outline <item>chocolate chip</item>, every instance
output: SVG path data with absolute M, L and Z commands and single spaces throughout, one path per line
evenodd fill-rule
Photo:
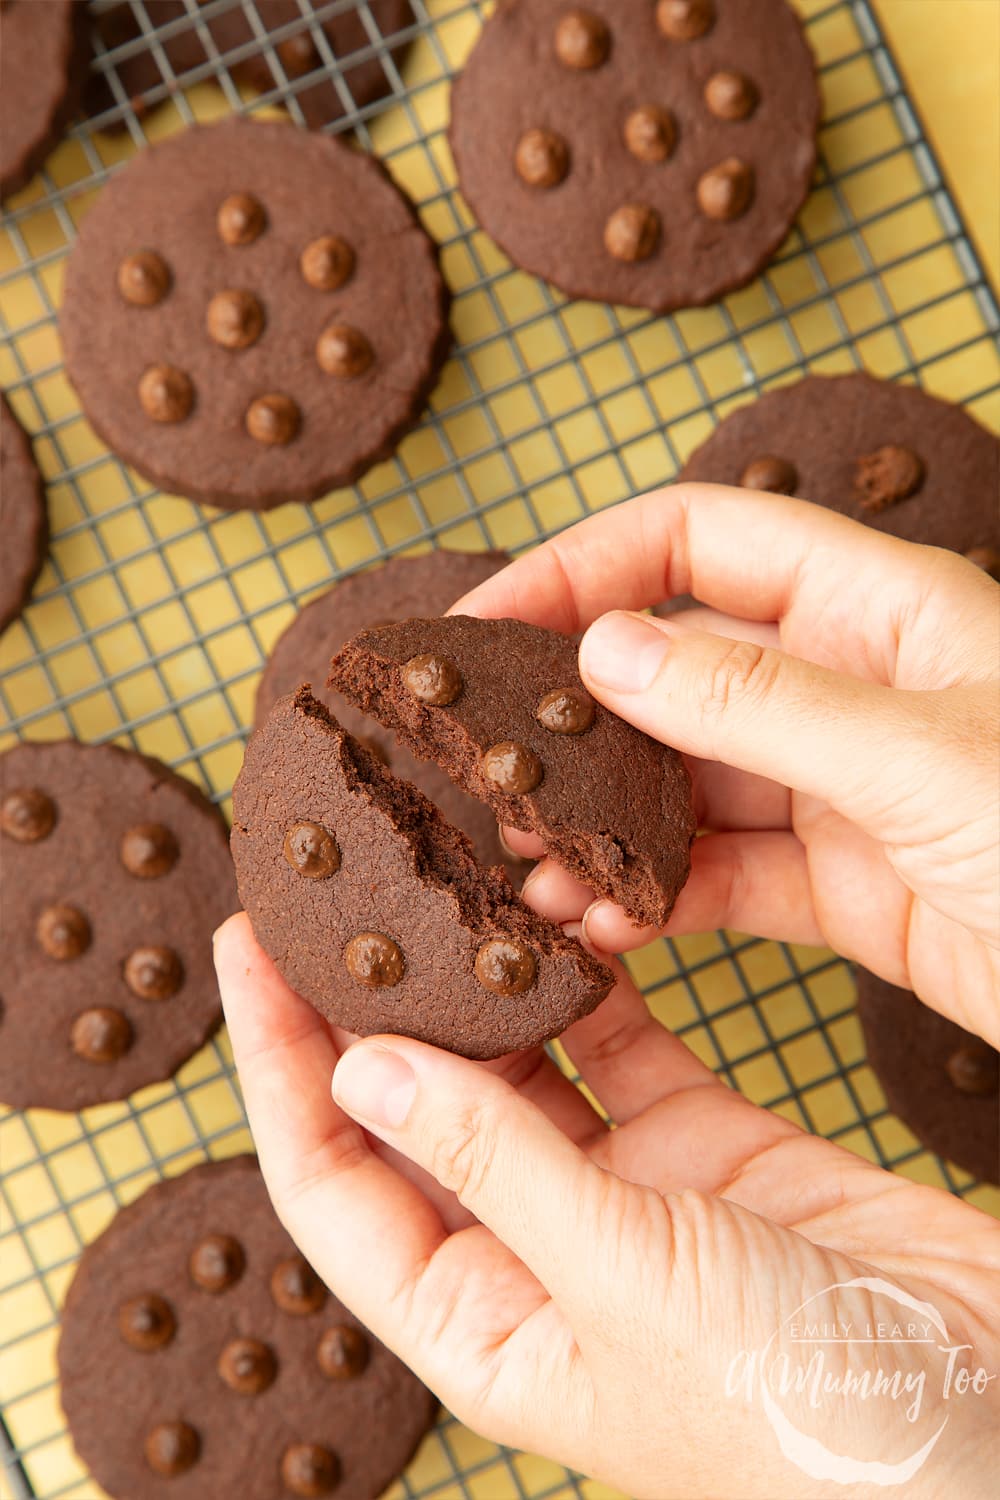
M 71 960 L 80 956 L 89 948 L 91 941 L 91 928 L 87 918 L 78 908 L 68 905 L 55 905 L 44 910 L 36 923 L 36 938 L 43 949 L 51 958 L 61 961 Z
M 146 1352 L 161 1348 L 172 1340 L 176 1330 L 176 1321 L 170 1305 L 160 1296 L 154 1293 L 145 1293 L 122 1304 L 119 1310 L 119 1329 L 122 1337 L 133 1348 Z
M 26 787 L 13 789 L 4 797 L 0 814 L 0 827 L 5 835 L 20 843 L 33 843 L 43 840 L 51 833 L 56 821 L 56 807 L 52 800 L 41 789 Z
M 298 1443 L 288 1447 L 283 1454 L 281 1464 L 281 1475 L 284 1486 L 293 1495 L 304 1497 L 317 1497 L 329 1494 L 336 1488 L 340 1480 L 341 1470 L 339 1459 L 333 1451 L 318 1444 Z
M 348 324 L 330 324 L 322 330 L 316 345 L 316 359 L 322 370 L 338 378 L 353 379 L 365 373 L 374 361 L 374 351 L 366 336 L 359 330 Z
M 200 1454 L 200 1439 L 194 1428 L 184 1421 L 172 1421 L 159 1424 L 149 1433 L 145 1441 L 144 1450 L 147 1462 L 154 1471 L 166 1477 L 174 1477 L 187 1471 L 197 1462 Z
M 519 176 L 529 186 L 535 188 L 550 188 L 559 184 L 566 177 L 569 166 L 569 149 L 564 139 L 552 131 L 536 127 L 526 131 L 519 139 L 515 155 L 515 166 Z
M 537 962 L 532 948 L 517 940 L 506 938 L 498 938 L 485 943 L 478 951 L 474 966 L 477 979 L 488 990 L 503 997 L 525 993 L 535 982 L 537 971 Z
M 204 1238 L 193 1250 L 189 1259 L 189 1273 L 192 1279 L 201 1289 L 213 1294 L 220 1293 L 238 1282 L 245 1268 L 245 1257 L 242 1247 L 236 1239 L 226 1234 L 214 1233 Z
M 793 494 L 799 479 L 793 465 L 783 458 L 772 455 L 763 455 L 751 461 L 744 470 L 740 479 L 741 486 L 748 489 L 788 495 Z
M 758 94 L 754 83 L 744 75 L 734 71 L 723 70 L 712 75 L 707 81 L 704 88 L 704 98 L 709 111 L 718 118 L 731 121 L 744 119 L 751 115 L 758 103 Z
M 525 745 L 515 742 L 502 742 L 486 750 L 482 760 L 483 774 L 501 790 L 512 795 L 522 795 L 535 789 L 541 782 L 543 775 L 542 763 L 534 752 Z
M 228 289 L 216 293 L 209 303 L 206 315 L 206 327 L 210 338 L 221 347 L 231 350 L 239 350 L 249 347 L 257 341 L 264 327 L 264 312 L 259 300 L 251 291 L 239 289 Z
M 602 66 L 610 53 L 611 39 L 609 30 L 602 18 L 584 9 L 573 9 L 566 12 L 558 23 L 555 34 L 555 49 L 557 57 L 564 66 L 579 70 L 589 70 Z
M 854 489 L 863 509 L 876 514 L 913 495 L 922 485 L 925 475 L 924 463 L 917 454 L 902 445 L 889 444 L 859 458 L 855 464 Z
M 696 191 L 698 206 L 706 217 L 720 221 L 732 220 L 742 215 L 750 205 L 754 192 L 754 174 L 752 168 L 737 158 L 730 157 L 710 168 L 699 179 Z
M 363 1372 L 369 1363 L 370 1349 L 368 1340 L 362 1331 L 351 1325 L 336 1325 L 324 1331 L 317 1349 L 317 1360 L 323 1374 L 329 1378 L 339 1380 L 355 1378 Z
M 668 111 L 655 105 L 645 105 L 637 108 L 628 115 L 624 129 L 624 137 L 627 148 L 637 159 L 649 163 L 661 162 L 669 158 L 675 148 L 676 130 L 673 118 Z
M 463 691 L 463 677 L 454 659 L 441 654 L 428 653 L 415 656 L 409 659 L 401 669 L 402 680 L 408 691 L 418 702 L 430 706 L 445 706 L 454 703 Z
M 271 1294 L 277 1306 L 290 1315 L 303 1316 L 316 1312 L 326 1300 L 326 1289 L 320 1279 L 303 1257 L 296 1255 L 281 1262 L 275 1267 L 270 1280 Z
M 167 1000 L 177 993 L 183 983 L 184 973 L 180 958 L 171 948 L 160 946 L 148 946 L 135 949 L 125 961 L 124 976 L 129 988 L 138 998 L 154 1001 Z
M 349 279 L 355 267 L 355 255 L 350 245 L 338 236 L 323 236 L 309 243 L 300 256 L 300 269 L 305 282 L 315 289 L 326 291 L 337 289 Z
M 648 205 L 637 203 L 627 203 L 615 209 L 606 221 L 604 232 L 604 241 L 607 251 L 616 259 L 627 262 L 633 262 L 649 258 L 657 247 L 660 235 L 660 220 L 656 211 Z
M 318 823 L 305 821 L 293 825 L 286 833 L 283 847 L 286 861 L 298 874 L 310 879 L 325 879 L 339 870 L 341 861 L 338 847 L 333 837 L 327 829 Z
M 276 50 L 288 79 L 301 77 L 320 66 L 320 57 L 313 39 L 308 32 L 303 31 L 279 43 Z
M 984 1043 L 973 1043 L 960 1046 L 947 1060 L 946 1067 L 951 1083 L 962 1093 L 972 1095 L 986 1095 L 996 1092 L 1000 1086 L 1000 1054 Z
M 220 1354 L 217 1364 L 217 1371 L 222 1380 L 237 1394 L 250 1396 L 259 1394 L 272 1384 L 277 1374 L 277 1364 L 273 1351 L 261 1341 L 247 1337 L 238 1337 L 227 1343 Z
M 286 445 L 293 441 L 299 431 L 300 421 L 299 408 L 292 399 L 282 394 L 276 393 L 258 397 L 251 402 L 246 414 L 246 429 L 253 439 L 265 445 Z
M 964 554 L 965 558 L 987 573 L 996 580 L 1000 582 L 1000 549 L 988 546 L 973 547 Z
M 158 304 L 166 296 L 171 284 L 170 270 L 161 256 L 154 251 L 144 250 L 126 256 L 119 264 L 117 282 L 119 293 L 125 301 L 135 306 L 148 307 Z
M 392 939 L 378 932 L 362 932 L 349 940 L 344 951 L 344 960 L 348 971 L 356 981 L 370 987 L 392 987 L 401 981 L 404 971 L 404 960 L 400 949 Z
M 107 1064 L 115 1061 L 130 1049 L 133 1037 L 132 1028 L 126 1016 L 119 1011 L 108 1007 L 96 1007 L 81 1012 L 74 1020 L 71 1030 L 71 1045 L 74 1053 L 84 1061 L 97 1064 Z
M 158 879 L 171 871 L 179 857 L 179 848 L 175 835 L 164 824 L 146 823 L 129 828 L 122 837 L 119 849 L 121 862 L 129 873 L 139 879 Z
M 545 728 L 554 733 L 576 735 L 584 732 L 592 726 L 595 716 L 595 705 L 593 699 L 581 688 L 553 689 L 541 699 L 535 715 Z
M 183 421 L 190 413 L 194 400 L 194 389 L 191 379 L 184 371 L 166 364 L 159 364 L 148 367 L 139 381 L 138 392 L 140 403 L 147 416 L 159 423 L 171 424 Z
M 217 230 L 222 240 L 229 246 L 245 246 L 255 241 L 264 230 L 266 217 L 262 204 L 250 194 L 237 193 L 227 197 L 220 206 L 217 215 Z
M 714 24 L 715 14 L 712 0 L 658 0 L 656 15 L 658 27 L 663 35 L 674 41 L 691 41 L 704 35 Z

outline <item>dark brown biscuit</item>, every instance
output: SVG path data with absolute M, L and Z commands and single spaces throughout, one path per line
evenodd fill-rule
M 521 903 L 502 870 L 478 867 L 469 842 L 418 789 L 394 777 L 377 758 L 346 734 L 305 689 L 279 700 L 252 740 L 234 789 L 232 847 L 241 897 L 256 936 L 291 986 L 334 1023 L 361 1034 L 389 1032 L 416 1037 L 469 1057 L 490 1058 L 546 1041 L 595 1008 L 610 990 L 612 974 L 577 943 Z
M 460 597 L 506 566 L 510 558 L 503 552 L 462 553 L 439 549 L 416 557 L 395 557 L 378 568 L 353 574 L 309 603 L 295 618 L 272 648 L 256 694 L 255 726 L 260 727 L 276 700 L 306 683 L 348 732 L 377 748 L 394 774 L 418 786 L 471 841 L 477 857 L 485 865 L 504 863 L 515 882 L 524 875 L 525 861 L 506 853 L 499 841 L 496 819 L 482 803 L 464 792 L 435 764 L 417 760 L 392 734 L 325 684 L 331 658 L 348 639 L 370 626 L 428 614 L 441 614 Z
M 315 130 L 344 117 L 346 98 L 357 110 L 392 92 L 392 83 L 358 7 L 348 8 L 309 24 L 297 0 L 253 0 L 256 17 L 267 36 L 262 40 L 243 0 L 232 0 L 228 6 L 198 16 L 181 0 L 143 0 L 147 19 L 160 33 L 158 43 L 180 85 L 190 71 L 209 65 L 210 57 L 202 39 L 203 27 L 222 58 L 238 50 L 240 55 L 226 65 L 234 79 L 263 93 L 287 86 L 299 103 L 308 126 Z M 129 47 L 115 67 L 122 88 L 140 117 L 164 99 L 165 78 L 156 53 L 148 43 L 136 46 L 143 34 L 131 5 L 124 3 L 98 15 L 97 25 L 105 50 Z M 394 36 L 413 23 L 413 14 L 407 0 L 368 0 L 367 8 L 380 38 L 392 44 Z M 115 96 L 103 72 L 94 72 L 85 102 L 91 117 L 115 107 Z M 340 66 L 340 89 L 317 42 L 322 35 Z M 402 65 L 407 43 L 396 43 L 390 53 L 397 67 Z M 116 120 L 102 128 L 121 131 L 125 122 Z
M 437 1402 L 421 1382 L 329 1293 L 297 1252 L 271 1207 L 255 1158 L 242 1156 L 199 1166 L 151 1188 L 119 1213 L 81 1259 L 64 1307 L 58 1357 L 63 1405 L 77 1451 L 98 1484 L 115 1500 L 159 1500 L 165 1493 L 183 1500 L 258 1500 L 335 1494 L 338 1500 L 372 1500 L 403 1470 L 434 1420 Z M 209 1287 L 194 1277 L 191 1266 L 222 1237 L 239 1252 L 237 1273 Z M 341 1370 L 329 1367 L 332 1346 L 362 1351 Z
M 139 154 L 106 188 L 87 217 L 70 258 L 60 325 L 69 375 L 94 428 L 118 455 L 162 488 L 223 507 L 264 509 L 289 500 L 308 501 L 352 480 L 393 450 L 404 432 L 417 421 L 449 348 L 446 293 L 435 250 L 409 205 L 374 159 L 333 140 L 284 125 L 237 120 L 191 129 Z M 367 338 L 374 357 L 363 373 L 331 373 L 320 359 L 320 345 L 329 326 L 346 324 Z M 339 259 L 328 251 L 331 237 L 343 242 L 350 254 Z
M 541 835 L 551 856 L 601 895 L 617 901 L 637 922 L 664 925 L 689 871 L 689 847 L 695 831 L 690 779 L 680 756 L 591 701 L 579 678 L 576 640 L 514 620 L 483 620 L 457 616 L 434 620 L 414 620 L 364 633 L 345 645 L 332 662 L 330 682 L 365 711 L 391 727 L 415 754 L 436 760 L 463 788 L 488 803 L 500 821 Z M 461 675 L 462 691 L 455 701 L 439 706 L 422 701 L 407 682 L 406 664 L 429 653 L 450 661 Z
M 478 220 L 518 266 L 546 278 L 569 295 L 645 307 L 659 312 L 711 302 L 754 278 L 784 240 L 809 189 L 815 160 L 820 103 L 812 58 L 797 17 L 783 0 L 712 0 L 699 6 L 698 25 L 682 3 L 658 7 L 649 0 L 588 0 L 586 7 L 569 7 L 552 0 L 501 0 L 453 89 L 450 137 L 462 191 Z
M 172 1074 L 218 1028 L 221 1012 L 211 953 L 211 933 L 238 905 L 223 819 L 198 789 L 157 761 L 111 745 L 91 746 L 66 742 L 19 744 L 0 757 L 0 908 L 3 912 L 4 950 L 0 1020 L 0 1099 L 7 1105 L 72 1110 L 124 1096 Z
M 915 387 L 878 380 L 862 373 L 832 377 L 812 377 L 768 393 L 731 413 L 690 457 L 678 478 L 682 481 L 712 481 L 796 495 L 839 511 L 878 529 L 909 540 L 963 552 L 986 548 L 996 557 L 1000 536 L 997 496 L 1000 491 L 1000 442 L 958 406 L 935 398 Z
M 90 48 L 87 27 L 87 6 L 70 0 L 6 0 L 0 18 L 0 201 L 4 201 L 25 186 L 59 141 L 80 100 Z
M 1000 1183 L 1000 1056 L 991 1046 L 923 1004 L 910 992 L 889 984 L 861 968 L 857 972 L 857 1001 L 870 1063 L 882 1086 L 890 1107 L 925 1146 L 983 1180 Z
M 26 602 L 46 556 L 48 527 L 44 488 L 33 455 L 30 442 L 3 396 L 0 393 L 0 632 L 18 615 Z

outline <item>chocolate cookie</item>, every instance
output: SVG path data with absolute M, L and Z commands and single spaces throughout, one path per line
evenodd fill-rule
M 286 86 L 294 93 L 309 128 L 318 129 L 343 117 L 346 111 L 343 95 L 321 52 L 317 38 L 324 37 L 339 66 L 343 94 L 358 110 L 393 91 L 381 58 L 377 52 L 351 62 L 353 55 L 371 50 L 373 40 L 357 7 L 309 22 L 297 0 L 256 0 L 253 7 L 259 27 L 252 23 L 249 9 L 239 0 L 205 14 L 193 13 L 184 0 L 143 0 L 146 17 L 159 33 L 157 40 L 174 76 L 183 83 L 185 73 L 204 66 L 211 60 L 202 36 L 207 33 L 219 55 L 246 51 L 227 65 L 233 78 L 263 93 Z M 162 101 L 169 86 L 150 42 L 133 47 L 144 34 L 129 3 L 99 14 L 97 23 L 104 49 L 131 48 L 116 65 L 117 77 L 136 111 L 142 115 Z M 366 8 L 377 28 L 379 38 L 390 40 L 414 21 L 408 0 L 369 0 Z M 115 106 L 115 97 L 103 73 L 93 74 L 87 98 L 88 113 L 95 116 Z M 406 43 L 395 45 L 390 53 L 399 66 Z M 123 130 L 123 120 L 102 128 Z M 313 74 L 314 82 L 299 83 Z
M 695 831 L 690 779 L 680 756 L 595 703 L 580 682 L 575 639 L 514 620 L 485 620 L 456 616 L 443 619 L 412 620 L 363 633 L 343 647 L 331 663 L 331 684 L 362 709 L 391 727 L 416 755 L 436 760 L 458 784 L 487 803 L 501 822 L 541 835 L 551 856 L 597 892 L 618 902 L 638 923 L 663 925 L 689 872 L 689 850 Z
M 343 696 L 325 685 L 331 657 L 345 642 L 365 628 L 424 614 L 441 614 L 460 597 L 506 566 L 510 559 L 504 552 L 467 553 L 438 550 L 415 557 L 396 557 L 377 568 L 353 574 L 310 602 L 294 619 L 272 649 L 257 691 L 255 721 L 259 728 L 276 700 L 307 682 L 346 730 L 375 750 L 395 774 L 419 787 L 471 840 L 477 857 L 485 865 L 504 863 L 516 883 L 523 876 L 526 862 L 506 853 L 499 840 L 496 819 L 484 804 L 460 790 L 435 764 L 416 760 L 393 734 L 349 704 Z
M 324 707 L 303 688 L 293 697 L 281 698 L 250 742 L 233 794 L 234 821 L 231 842 L 241 898 L 257 938 L 291 986 L 332 1022 L 363 1035 L 384 1032 L 412 1036 L 475 1059 L 494 1057 L 546 1041 L 595 1008 L 611 989 L 612 974 L 575 941 L 520 902 L 503 871 L 478 867 L 468 841 L 418 789 L 394 777 L 375 756 L 343 731 Z
M 7 0 L 0 8 L 0 201 L 4 201 L 27 184 L 60 139 L 79 102 L 85 78 L 89 44 L 86 6 L 71 0 Z
M 929 1149 L 959 1165 L 979 1179 L 1000 1183 L 1000 1055 L 985 1042 L 921 1003 L 913 993 L 889 984 L 861 968 L 857 972 L 857 1000 L 869 1061 L 882 1086 L 891 1109 Z
M 43 484 L 33 456 L 29 440 L 4 398 L 0 393 L 0 632 L 18 615 L 23 607 L 45 559 L 48 536 L 47 514 Z
M 846 514 L 877 529 L 909 540 L 963 552 L 996 575 L 1000 559 L 1000 516 L 996 507 L 1000 480 L 1000 442 L 958 406 L 932 397 L 916 387 L 877 380 L 862 372 L 837 377 L 811 377 L 766 394 L 729 414 L 688 460 L 678 479 L 682 481 L 712 481 L 800 496 Z
M 558 0 L 501 0 L 453 89 L 450 137 L 462 191 L 476 217 L 517 266 L 546 278 L 568 295 L 665 311 L 712 302 L 756 276 L 784 240 L 809 189 L 815 161 L 820 102 L 811 55 L 799 22 L 784 0 L 590 0 L 581 8 Z
M 403 1470 L 436 1417 L 436 1400 L 420 1381 L 334 1298 L 298 1252 L 271 1207 L 255 1157 L 242 1156 L 194 1167 L 178 1177 L 157 1184 L 118 1213 L 108 1228 L 84 1252 L 65 1302 L 58 1353 L 63 1405 L 77 1452 L 112 1500 L 157 1500 L 166 1493 L 178 1500 L 268 1500 L 336 1494 L 338 1500 L 372 1500 Z
M 352 480 L 390 452 L 419 416 L 448 351 L 447 296 L 433 245 L 377 161 L 336 141 L 285 125 L 234 119 L 213 127 L 196 127 L 140 154 L 103 190 L 70 255 L 60 324 L 68 373 L 94 429 L 118 455 L 162 488 L 223 507 L 263 509 L 291 500 L 308 501 Z
M 123 1097 L 148 1084 L 168 1077 L 214 1033 L 222 1017 L 210 948 L 212 931 L 238 906 L 223 820 L 199 790 L 157 761 L 112 745 L 90 746 L 68 742 L 19 744 L 0 757 L 0 903 L 5 928 L 0 1017 L 0 1101 L 8 1105 L 69 1110 Z

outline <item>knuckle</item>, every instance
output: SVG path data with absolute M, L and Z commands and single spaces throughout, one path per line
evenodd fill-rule
M 441 1185 L 454 1192 L 463 1203 L 477 1196 L 488 1171 L 493 1152 L 492 1145 L 494 1133 L 486 1106 L 480 1101 L 474 1101 L 462 1107 L 439 1134 L 433 1145 L 430 1165 L 432 1174 Z
M 726 642 L 726 647 L 711 669 L 703 709 L 710 718 L 722 717 L 734 708 L 765 700 L 774 687 L 778 675 L 780 659 L 777 654 L 755 643 L 743 641 Z

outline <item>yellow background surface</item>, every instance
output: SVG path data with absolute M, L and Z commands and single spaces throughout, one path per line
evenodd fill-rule
M 13 624 L 0 641 L 0 675 L 20 730 L 31 737 L 119 738 L 175 764 L 227 805 L 263 657 L 298 607 L 340 572 L 434 537 L 443 545 L 526 547 L 538 534 L 669 477 L 721 414 L 752 395 L 748 372 L 762 385 L 863 364 L 879 375 L 905 378 L 918 365 L 924 385 L 1000 429 L 1000 360 L 957 253 L 941 229 L 847 6 L 829 13 L 828 0 L 798 0 L 824 63 L 824 154 L 838 181 L 819 181 L 794 233 L 765 278 L 713 308 L 662 320 L 549 297 L 534 279 L 512 272 L 451 192 L 452 166 L 441 134 L 448 106 L 444 67 L 461 65 L 478 29 L 460 0 L 432 0 L 440 55 L 422 38 L 405 64 L 414 116 L 391 107 L 373 121 L 371 137 L 439 240 L 455 299 L 454 326 L 467 358 L 450 361 L 431 403 L 436 415 L 353 489 L 261 517 L 203 512 L 182 498 L 158 494 L 114 461 L 92 435 L 63 376 L 53 321 L 71 229 L 93 199 L 80 141 L 66 141 L 47 166 L 51 181 L 66 191 L 66 207 L 54 212 L 36 181 L 14 206 L 38 204 L 9 235 L 0 225 L 0 307 L 14 337 L 0 352 L 0 385 L 18 384 L 13 403 L 30 431 L 47 481 L 54 542 L 26 621 Z M 204 1158 L 249 1147 L 224 1037 L 191 1060 L 176 1080 L 79 1116 L 1 1114 L 0 1402 L 39 1494 L 93 1500 L 100 1494 L 75 1461 L 51 1382 L 58 1310 L 81 1246 L 154 1179 Z M 846 968 L 825 954 L 706 934 L 638 953 L 631 964 L 657 1015 L 747 1094 L 871 1157 L 875 1147 L 912 1177 L 947 1184 L 940 1165 L 891 1114 L 865 1061 Z M 998 0 L 876 0 L 981 247 L 997 271 Z M 499 1450 L 450 1421 L 430 1436 L 408 1474 L 409 1494 L 458 1500 L 457 1470 L 473 1500 L 572 1495 L 561 1467 Z M 225 112 L 217 92 L 203 86 L 188 97 L 197 118 Z M 993 1212 L 1000 1196 L 953 1171 L 951 1182 Z M 171 106 L 151 120 L 152 139 L 181 125 Z M 129 144 L 96 138 L 107 163 L 130 156 Z M 42 265 L 37 279 L 14 274 L 27 253 Z M 611 1491 L 586 1480 L 575 1493 L 607 1500 Z M 0 748 L 14 733 L 0 718 Z

